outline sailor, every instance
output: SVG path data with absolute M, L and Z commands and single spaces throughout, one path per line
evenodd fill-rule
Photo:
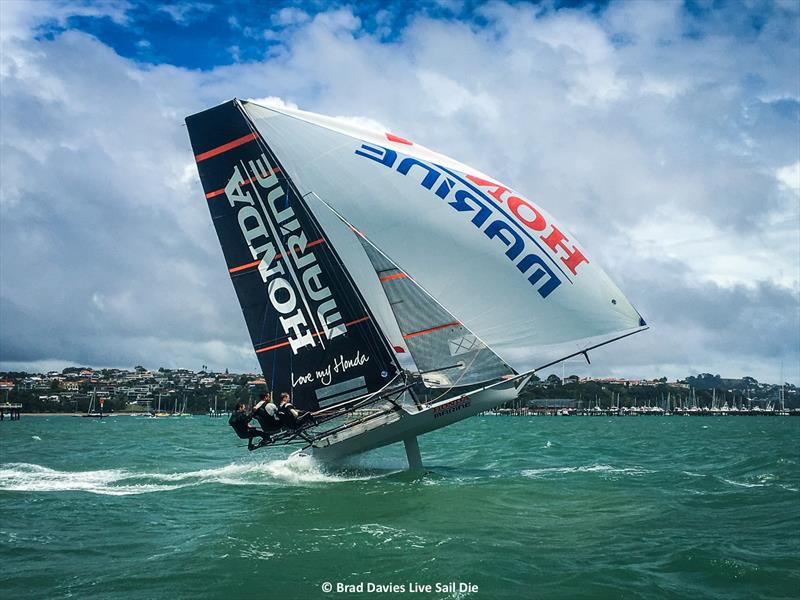
M 278 417 L 284 428 L 291 429 L 296 429 L 299 424 L 299 413 L 295 407 L 291 404 L 289 394 L 285 392 L 281 394 L 279 407 L 278 408 Z
M 272 401 L 270 391 L 261 395 L 260 400 L 253 408 L 252 413 L 253 417 L 259 422 L 263 431 L 266 432 L 279 431 L 282 427 L 281 422 L 278 416 L 278 407 Z
M 234 430 L 239 438 L 248 440 L 248 450 L 253 450 L 271 439 L 269 435 L 258 429 L 250 427 L 249 423 L 253 417 L 246 412 L 244 403 L 239 402 L 229 420 L 228 423 Z M 258 445 L 254 445 L 252 441 L 254 437 L 260 437 L 261 441 Z
M 281 394 L 280 404 L 278 408 L 278 417 L 284 428 L 291 429 L 295 429 L 307 423 L 314 421 L 312 414 L 309 411 L 302 414 L 291 404 L 289 394 L 285 392 Z

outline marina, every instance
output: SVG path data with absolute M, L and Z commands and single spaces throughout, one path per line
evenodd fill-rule
M 800 409 L 776 409 L 772 408 L 764 409 L 757 407 L 751 409 L 725 408 L 677 408 L 669 411 L 659 407 L 648 407 L 600 408 L 564 408 L 553 406 L 531 408 L 503 408 L 482 413 L 488 416 L 594 416 L 617 417 L 652 416 L 706 416 L 710 417 L 735 416 L 755 416 L 759 417 L 772 416 L 800 416 Z

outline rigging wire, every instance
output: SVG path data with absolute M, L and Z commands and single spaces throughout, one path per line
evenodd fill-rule
M 479 350 L 472 359 L 469 364 L 464 367 L 463 371 L 455 381 L 441 394 L 435 398 L 430 401 L 429 404 L 434 403 L 444 396 L 456 387 L 461 380 L 466 374 L 477 359 L 480 354 L 487 348 L 485 346 Z

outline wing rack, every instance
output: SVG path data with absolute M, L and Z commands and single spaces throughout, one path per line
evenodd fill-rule
M 417 384 L 407 383 L 400 387 L 378 393 L 367 394 L 312 413 L 305 413 L 301 418 L 309 417 L 307 422 L 303 423 L 297 428 L 284 430 L 271 437 L 271 441 L 259 443 L 256 448 L 293 445 L 302 445 L 307 448 L 333 434 L 338 433 L 388 414 L 404 410 L 398 402 L 402 395 Z M 353 415 L 355 411 L 367 408 L 381 402 L 387 402 L 389 406 L 327 429 L 316 430 L 321 426 L 340 418 L 345 418 L 349 415 Z

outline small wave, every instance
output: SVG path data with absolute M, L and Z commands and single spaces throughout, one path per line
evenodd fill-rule
M 538 469 L 529 469 L 521 471 L 522 475 L 527 477 L 538 478 L 546 477 L 554 475 L 578 473 L 597 473 L 617 475 L 625 475 L 638 476 L 648 474 L 654 472 L 649 470 L 637 467 L 629 468 L 618 468 L 608 465 L 596 464 L 594 465 L 571 467 L 553 467 Z
M 136 472 L 123 469 L 112 469 L 85 471 L 60 471 L 30 463 L 11 463 L 0 465 L 0 490 L 10 491 L 43 492 L 81 491 L 105 495 L 130 495 L 168 491 L 190 486 L 210 484 L 237 485 L 302 485 L 371 479 L 375 476 L 360 474 L 355 476 L 344 474 L 327 472 L 310 457 L 293 455 L 287 458 L 251 463 L 233 463 L 222 467 L 185 472 L 165 473 Z
M 0 489 L 10 491 L 29 491 L 38 492 L 61 491 L 82 491 L 111 494 L 142 493 L 150 490 L 141 486 L 123 486 L 113 487 L 116 482 L 126 479 L 126 471 L 117 469 L 71 472 L 58 471 L 34 464 L 22 463 L 12 463 L 1 466 L 0 471 Z
M 41 441 L 42 439 L 41 437 L 37 435 L 33 435 L 32 438 L 34 440 Z
M 739 482 L 732 480 L 720 477 L 720 481 L 732 485 L 740 487 L 750 488 L 757 487 L 765 487 L 769 484 L 763 483 L 757 483 Z

